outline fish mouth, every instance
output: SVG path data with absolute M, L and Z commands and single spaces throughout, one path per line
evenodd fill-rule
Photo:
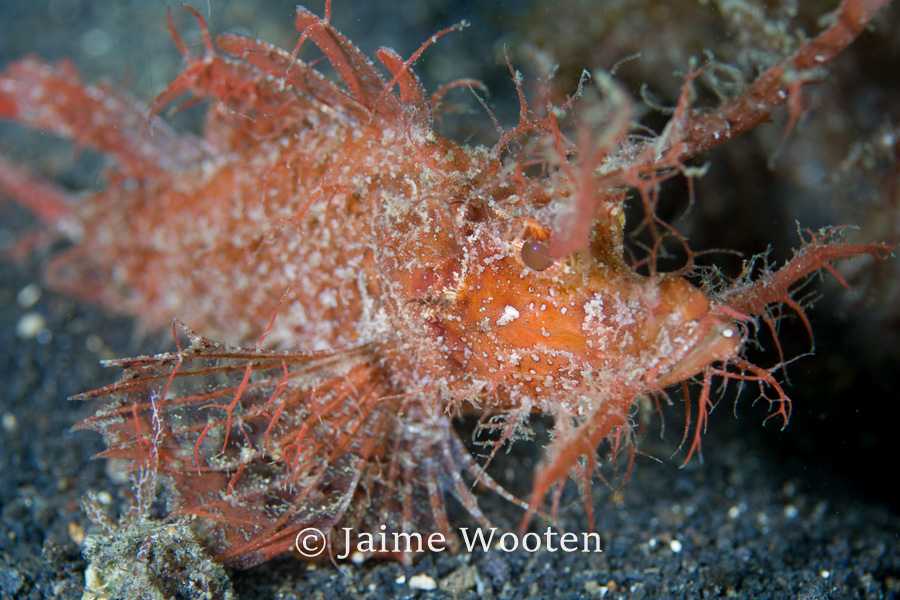
M 745 340 L 745 334 L 737 322 L 729 319 L 711 315 L 699 323 L 698 327 L 705 332 L 694 344 L 690 351 L 672 366 L 671 370 L 657 382 L 662 388 L 692 377 L 702 371 L 711 364 L 729 360 L 738 354 Z

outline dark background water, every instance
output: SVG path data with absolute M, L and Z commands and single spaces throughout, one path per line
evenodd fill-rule
M 640 455 L 629 482 L 618 495 L 595 483 L 596 528 L 603 538 L 604 554 L 501 553 L 426 556 L 411 567 L 385 562 L 311 568 L 288 557 L 230 576 L 241 598 L 564 597 L 894 597 L 900 589 L 900 529 L 896 458 L 898 334 L 896 268 L 862 261 L 841 268 L 857 290 L 846 294 L 830 277 L 815 285 L 824 297 L 811 312 L 818 350 L 790 367 L 795 413 L 787 429 L 761 424 L 767 412 L 746 392 L 733 411 L 730 397 L 714 412 L 704 443 L 704 457 L 679 470 L 684 453 L 669 458 L 681 438 L 682 409 L 667 409 L 665 437 L 660 440 L 658 419 L 650 421 L 640 445 Z M 87 491 L 108 493 L 114 511 L 123 490 L 91 456 L 103 447 L 96 435 L 68 429 L 95 408 L 67 401 L 68 396 L 112 381 L 117 374 L 99 368 L 99 359 L 169 350 L 168 335 L 136 336 L 131 321 L 61 296 L 41 285 L 41 271 L 56 247 L 41 246 L 25 257 L 12 257 L 13 244 L 40 229 L 31 217 L 12 203 L 0 201 L 0 442 L 0 598 L 79 597 L 86 565 L 80 554 L 81 531 L 92 528 L 78 502 Z M 682 224 L 697 248 L 737 248 L 749 254 L 773 245 L 775 255 L 784 259 L 796 243 L 794 219 L 810 227 L 839 222 L 860 225 L 857 240 L 896 239 L 896 207 L 889 204 L 890 181 L 898 175 L 885 141 L 900 121 L 896 67 L 900 53 L 887 25 L 900 17 L 896 5 L 872 33 L 835 62 L 831 78 L 806 96 L 813 111 L 783 145 L 781 124 L 772 125 L 709 154 L 710 173 L 698 181 L 696 207 Z M 710 6 L 683 2 L 678 12 L 665 2 L 536 2 L 524 4 L 449 1 L 385 2 L 335 1 L 333 22 L 370 56 L 382 44 L 408 56 L 432 33 L 464 18 L 473 26 L 439 40 L 417 67 L 428 90 L 459 77 L 476 77 L 489 84 L 489 104 L 506 126 L 514 124 L 517 107 L 503 56 L 504 47 L 518 68 L 535 78 L 533 45 L 553 52 L 563 88 L 584 68 L 607 67 L 639 49 L 644 58 L 624 64 L 617 74 L 636 97 L 645 81 L 658 101 L 672 103 L 687 56 L 708 50 L 743 69 L 748 48 L 756 47 L 764 63 L 771 45 L 746 40 Z M 61 0 L 27 3 L 0 0 L 0 67 L 28 53 L 73 60 L 88 81 L 106 77 L 146 102 L 176 75 L 180 60 L 165 28 L 165 2 Z M 74 191 L 100 188 L 101 157 L 39 134 L 0 123 L 0 151 Z M 295 42 L 292 2 L 209 1 L 209 24 L 213 32 L 233 29 L 290 49 Z M 476 102 L 460 93 L 472 114 L 445 119 L 442 128 L 459 139 L 491 143 L 497 136 Z M 524 444 L 494 467 L 496 476 L 512 489 L 525 494 L 536 451 Z M 479 498 L 490 518 L 514 525 L 519 515 L 499 498 L 483 492 Z M 200 49 L 195 27 L 185 11 L 172 4 L 175 23 L 193 49 Z M 787 350 L 796 354 L 807 349 L 802 327 L 786 322 L 783 334 Z M 562 512 L 563 525 L 574 532 L 585 529 L 584 509 L 575 501 Z M 815 31 L 815 17 L 828 9 L 827 2 L 805 4 L 794 23 Z M 436 592 L 417 592 L 406 583 L 419 572 L 431 576 L 440 587 Z M 199 108 L 174 117 L 178 127 L 198 129 Z M 684 208 L 684 189 L 676 185 L 671 192 L 673 216 Z M 309 2 L 309 8 L 321 14 L 322 2 Z M 657 124 L 661 118 L 646 114 L 645 123 Z M 206 2 L 193 3 L 206 16 Z

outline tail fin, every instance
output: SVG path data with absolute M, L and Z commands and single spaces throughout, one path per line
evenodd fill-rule
M 148 125 L 149 110 L 128 95 L 109 86 L 85 84 L 74 65 L 66 60 L 52 65 L 33 56 L 14 63 L 0 74 L 0 117 L 34 129 L 45 131 L 72 140 L 80 146 L 89 146 L 111 155 L 130 173 L 159 175 L 180 170 L 186 164 L 194 164 L 203 156 L 199 141 L 176 133 L 162 123 L 154 123 L 152 133 Z
M 62 189 L 43 180 L 30 173 L 24 166 L 13 163 L 0 155 L 0 193 L 7 195 L 13 200 L 21 205 L 46 225 L 55 226 L 65 217 L 69 214 L 71 203 L 68 193 Z

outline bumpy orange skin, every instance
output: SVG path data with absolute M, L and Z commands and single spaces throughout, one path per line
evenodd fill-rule
M 508 183 L 496 178 L 491 186 L 468 196 L 464 207 L 454 210 L 451 204 L 432 203 L 432 212 L 415 220 L 423 222 L 411 231 L 406 214 L 401 225 L 391 220 L 384 231 L 399 231 L 375 255 L 379 271 L 391 266 L 384 278 L 392 283 L 391 295 L 400 301 L 396 324 L 417 346 L 418 354 L 435 358 L 422 364 L 451 400 L 501 408 L 530 407 L 547 413 L 562 409 L 580 414 L 605 398 L 595 392 L 614 380 L 651 390 L 691 377 L 712 362 L 731 359 L 739 349 L 743 339 L 731 320 L 714 313 L 710 299 L 686 281 L 671 276 L 641 277 L 606 247 L 563 259 L 545 271 L 534 271 L 521 261 L 522 227 L 500 216 L 529 205 L 529 199 L 499 195 Z
M 684 105 L 672 120 L 686 132 L 681 139 L 669 130 L 663 143 L 629 138 L 630 115 L 607 117 L 587 100 L 575 145 L 557 127 L 560 107 L 541 120 L 526 113 L 495 149 L 465 147 L 432 132 L 429 101 L 405 61 L 386 48 L 377 54 L 392 75 L 388 82 L 351 43 L 325 21 L 298 6 L 296 28 L 323 51 L 345 83 L 343 89 L 279 49 L 229 33 L 207 43 L 204 56 L 187 55 L 184 71 L 155 102 L 153 116 L 183 93 L 214 99 L 203 139 L 176 134 L 120 92 L 83 84 L 72 66 L 25 59 L 0 74 L 0 117 L 76 139 L 112 156 L 107 189 L 73 206 L 0 159 L 0 186 L 66 234 L 75 244 L 56 259 L 47 276 L 56 287 L 137 317 L 145 329 L 159 329 L 176 316 L 207 339 L 185 328 L 189 344 L 169 354 L 115 361 L 127 371 L 119 383 L 84 395 L 108 400 L 96 415 L 80 425 L 103 433 L 110 457 L 123 459 L 138 473 L 137 512 L 143 517 L 158 478 L 167 482 L 173 514 L 197 516 L 205 540 L 222 561 L 245 568 L 292 549 L 298 531 L 321 528 L 333 553 L 352 552 L 339 538 L 346 527 L 365 533 L 442 533 L 454 544 L 443 496 L 453 493 L 473 517 L 486 524 L 471 490 L 472 478 L 507 496 L 468 454 L 451 426 L 450 415 L 463 410 L 506 415 L 500 442 L 515 439 L 531 412 L 554 416 L 555 435 L 536 478 L 528 513 L 536 512 L 548 490 L 573 474 L 590 479 L 597 443 L 630 430 L 629 413 L 638 398 L 701 374 L 705 401 L 714 375 L 776 387 L 784 416 L 787 399 L 769 372 L 739 359 L 745 333 L 737 322 L 755 315 L 771 322 L 766 306 L 791 300 L 790 286 L 839 257 L 885 253 L 886 246 L 843 244 L 820 233 L 786 266 L 753 282 L 746 278 L 712 297 L 675 275 L 640 275 L 623 258 L 624 186 L 643 181 L 642 193 L 657 185 L 656 173 L 724 137 L 708 117 L 693 119 Z M 521 251 L 525 244 L 567 251 L 549 266 Z M 780 78 L 757 95 L 784 101 Z M 523 145 L 520 156 L 501 151 L 514 140 Z M 609 131 L 592 131 L 608 120 L 620 124 Z M 407 562 L 412 554 L 387 553 Z

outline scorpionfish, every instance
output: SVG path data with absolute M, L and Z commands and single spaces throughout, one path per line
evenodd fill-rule
M 653 191 L 688 158 L 761 121 L 786 95 L 777 76 L 766 83 L 751 124 L 734 119 L 727 132 L 707 115 L 693 114 L 685 91 L 669 127 L 658 138 L 633 133 L 628 101 L 611 80 L 597 73 L 581 95 L 536 116 L 520 91 L 521 121 L 492 148 L 465 146 L 432 130 L 433 105 L 410 66 L 441 32 L 406 61 L 387 47 L 377 51 L 387 76 L 323 17 L 299 6 L 295 17 L 301 43 L 315 43 L 341 79 L 340 84 L 288 51 L 235 34 L 221 34 L 213 43 L 198 13 L 206 51 L 192 55 L 170 23 L 174 40 L 186 58 L 182 72 L 148 109 L 111 86 L 84 84 L 73 65 L 25 58 L 0 74 L 0 117 L 71 139 L 110 155 L 106 189 L 78 201 L 5 160 L 0 163 L 0 187 L 73 242 L 49 264 L 46 277 L 55 288 L 136 318 L 144 330 L 160 330 L 177 317 L 174 353 L 110 361 L 125 371 L 120 382 L 81 396 L 105 399 L 98 413 L 79 426 L 101 432 L 109 447 L 101 455 L 122 461 L 137 474 L 137 496 L 148 505 L 156 483 L 163 482 L 173 515 L 187 515 L 219 560 L 245 568 L 291 550 L 298 532 L 314 526 L 329 538 L 344 528 L 375 533 L 443 532 L 454 547 L 444 497 L 454 495 L 476 521 L 487 523 L 471 487 L 477 481 L 524 508 L 524 525 L 570 476 L 590 482 L 603 440 L 630 440 L 632 409 L 638 400 L 692 379 L 700 383 L 701 422 L 714 377 L 755 382 L 786 420 L 790 404 L 773 373 L 741 358 L 753 319 L 774 323 L 770 305 L 787 302 L 803 316 L 790 287 L 835 259 L 861 254 L 884 255 L 886 246 L 844 243 L 831 232 L 813 234 L 783 268 L 718 287 L 701 284 L 684 272 L 660 273 L 651 259 L 642 271 L 624 249 L 625 202 L 630 190 L 645 202 L 648 222 L 661 238 L 675 235 L 652 214 Z M 494 450 L 526 435 L 532 414 L 551 416 L 554 430 L 527 501 L 517 500 L 492 480 L 459 439 L 451 420 L 461 414 L 479 415 L 495 434 Z M 157 116 L 184 94 L 212 101 L 202 137 L 176 133 Z M 872 15 L 851 21 L 849 43 Z M 790 64 L 802 71 L 808 58 L 798 53 Z M 331 551 L 353 551 L 334 538 Z

